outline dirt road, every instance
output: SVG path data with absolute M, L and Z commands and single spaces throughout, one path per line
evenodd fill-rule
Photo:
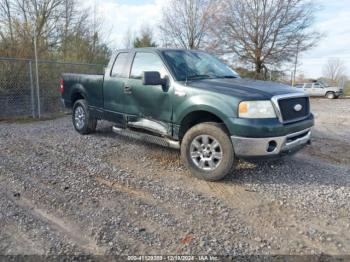
M 316 116 L 313 145 L 293 157 L 271 162 L 248 162 L 240 161 L 233 174 L 223 181 L 216 183 L 203 182 L 190 175 L 180 163 L 178 152 L 168 149 L 120 137 L 112 133 L 110 123 L 104 122 L 99 124 L 97 134 L 82 136 L 74 131 L 69 117 L 48 121 L 21 124 L 0 122 L 0 254 L 151 254 L 155 255 L 180 254 L 254 255 L 261 254 L 350 254 L 350 109 L 350 100 L 312 99 L 312 108 Z

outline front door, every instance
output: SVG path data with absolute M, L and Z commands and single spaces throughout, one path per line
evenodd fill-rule
M 142 123 L 147 129 L 147 125 L 159 126 L 159 124 L 165 128 L 168 134 L 170 131 L 170 126 L 172 115 L 172 110 L 171 95 L 172 89 L 170 85 L 167 90 L 163 90 L 162 85 L 146 86 L 142 84 L 142 74 L 146 71 L 156 71 L 160 72 L 162 78 L 168 75 L 167 71 L 163 62 L 159 55 L 157 53 L 149 52 L 135 52 L 129 78 L 124 88 L 124 110 L 128 116 L 130 123 L 143 121 Z M 159 132 L 164 134 L 165 130 Z

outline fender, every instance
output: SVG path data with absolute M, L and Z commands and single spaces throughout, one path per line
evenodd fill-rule
M 204 93 L 192 96 L 185 100 L 174 109 L 174 122 L 176 125 L 180 125 L 183 119 L 189 114 L 196 111 L 205 111 L 215 115 L 225 123 L 226 119 L 231 116 L 232 117 L 237 117 L 237 104 L 231 96 L 229 104 L 229 100 L 223 99 L 222 94 L 220 97 L 213 94 L 202 94 Z
M 77 83 L 73 85 L 70 92 L 70 99 L 77 94 L 79 94 L 85 98 L 83 99 L 86 99 L 89 104 L 89 100 L 86 89 L 85 88 L 82 84 Z

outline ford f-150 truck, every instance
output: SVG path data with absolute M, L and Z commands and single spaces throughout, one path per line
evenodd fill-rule
M 276 157 L 295 152 L 310 142 L 311 134 L 314 118 L 311 112 L 308 95 L 291 87 L 277 83 L 243 79 L 234 71 L 218 59 L 207 53 L 200 51 L 173 49 L 146 48 L 117 51 L 112 57 L 103 75 L 63 74 L 60 87 L 64 104 L 73 110 L 72 118 L 74 127 L 80 134 L 88 134 L 94 131 L 98 120 L 104 119 L 115 123 L 113 130 L 118 134 L 174 148 L 181 149 L 181 159 L 196 177 L 210 181 L 219 180 L 232 171 L 238 158 L 247 158 Z

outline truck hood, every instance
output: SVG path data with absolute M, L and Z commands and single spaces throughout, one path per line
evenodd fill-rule
M 330 91 L 338 92 L 342 90 L 342 88 L 338 87 L 326 87 L 325 90 Z
M 272 96 L 293 93 L 304 93 L 301 91 L 286 85 L 274 82 L 270 82 L 239 78 L 234 79 L 210 79 L 196 80 L 190 81 L 186 84 L 191 87 L 222 94 L 234 96 L 238 98 L 245 99 L 251 99 L 255 100 L 260 99 L 271 99 Z

